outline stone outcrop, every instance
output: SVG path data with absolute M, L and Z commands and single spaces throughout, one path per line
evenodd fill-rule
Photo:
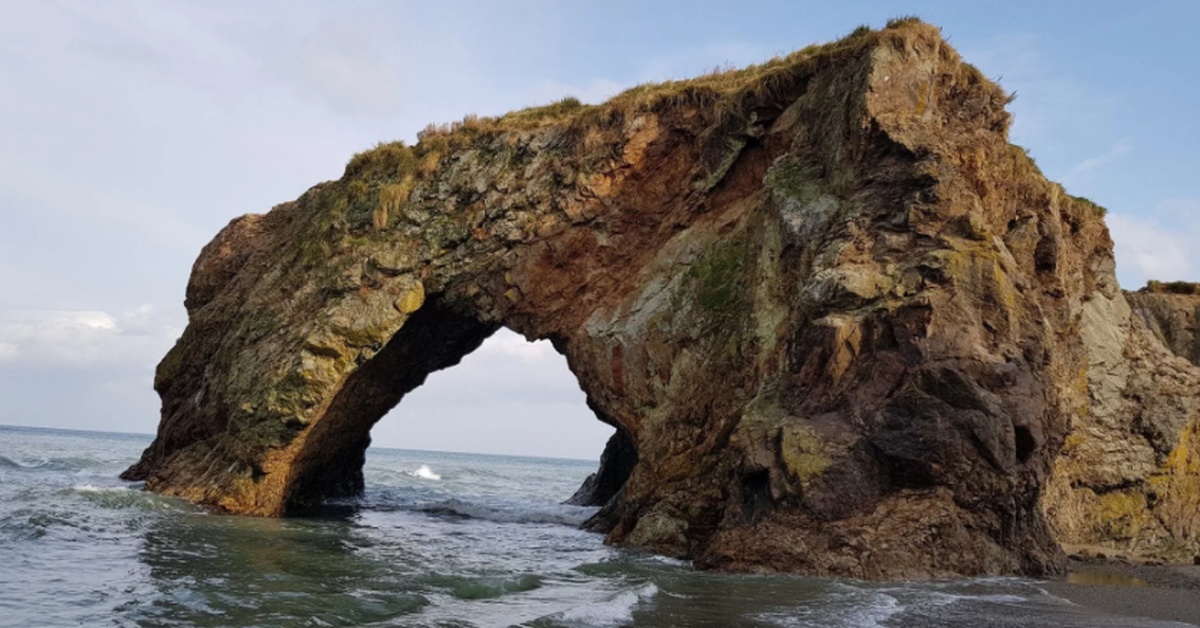
M 1047 512 L 1061 542 L 1099 546 L 1156 559 L 1191 561 L 1200 544 L 1200 370 L 1195 365 L 1194 343 L 1200 294 L 1174 294 L 1150 289 L 1122 293 L 1109 281 L 1085 304 L 1082 331 L 1089 358 L 1086 380 L 1090 403 L 1077 413 L 1048 487 Z
M 1136 314 L 1161 343 L 1175 354 L 1200 366 L 1200 284 L 1188 284 L 1184 283 L 1166 284 L 1152 282 L 1147 288 L 1125 295 Z
M 361 466 L 371 426 L 431 372 L 452 366 L 502 325 L 563 352 L 597 418 L 617 428 L 615 454 L 580 500 L 606 503 L 592 524 L 615 543 L 688 558 L 704 568 L 787 571 L 872 578 L 1056 572 L 1064 562 L 1054 535 L 1097 534 L 1086 494 L 1150 484 L 1167 467 L 1173 497 L 1153 512 L 1169 521 L 1195 495 L 1194 430 L 1194 370 L 1138 328 L 1113 277 L 1112 245 L 1099 209 L 1045 179 L 1024 151 L 1007 143 L 1008 95 L 963 61 L 932 26 L 907 20 L 747 69 L 630 90 L 599 106 L 572 101 L 426 131 L 415 148 L 390 143 L 354 157 L 340 180 L 319 184 L 294 201 L 232 221 L 199 255 L 187 291 L 188 329 L 158 367 L 155 384 L 164 404 L 157 439 L 124 477 L 228 512 L 276 517 L 362 488 Z M 1129 447 L 1131 470 L 1114 472 L 1103 451 L 1075 442 L 1080 432 Z M 1166 420 L 1138 407 L 1145 390 L 1179 401 Z M 1182 528 L 1156 539 L 1189 539 Z

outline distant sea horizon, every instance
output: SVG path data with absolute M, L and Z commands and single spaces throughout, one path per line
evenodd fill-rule
M 416 448 L 378 445 L 372 442 L 368 450 L 384 450 L 446 454 L 456 454 L 478 456 L 492 456 L 504 458 L 522 458 L 531 459 L 576 461 L 583 462 L 598 462 L 599 454 L 594 458 L 587 458 L 567 456 L 536 455 L 450 450 Z M 13 423 L 0 423 L 0 428 L 23 430 L 40 430 L 52 432 L 91 434 L 121 437 L 140 437 L 151 441 L 156 437 L 153 433 L 118 431 L 26 425 Z

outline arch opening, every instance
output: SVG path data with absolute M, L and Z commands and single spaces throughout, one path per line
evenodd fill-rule
M 423 385 L 430 374 L 456 366 L 503 326 L 485 322 L 429 299 L 375 355 L 363 361 L 330 402 L 324 416 L 311 427 L 292 464 L 284 511 L 293 514 L 308 511 L 329 499 L 359 495 L 364 489 L 363 467 L 367 448 L 371 445 L 371 430 L 409 394 Z M 630 436 L 617 422 L 607 418 L 589 398 L 586 405 L 598 420 L 614 428 L 600 457 L 599 468 L 570 496 L 564 495 L 565 503 L 583 506 L 603 506 L 613 501 L 631 474 L 637 461 L 636 445 Z M 604 531 L 612 526 L 604 523 L 609 518 L 598 516 L 587 524 L 589 528 Z

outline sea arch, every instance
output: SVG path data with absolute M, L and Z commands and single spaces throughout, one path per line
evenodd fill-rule
M 164 403 L 157 439 L 126 475 L 158 490 L 236 513 L 280 516 L 329 496 L 356 492 L 371 425 L 432 371 L 451 366 L 501 326 L 550 343 L 565 357 L 596 416 L 615 427 L 635 460 L 593 525 L 615 542 L 694 559 L 701 567 L 774 569 L 871 578 L 990 573 L 1047 573 L 1061 568 L 1063 557 L 1047 525 L 1040 498 L 1075 411 L 1088 405 L 1080 305 L 1111 284 L 1111 245 L 1099 211 L 1043 178 L 1024 151 L 1007 143 L 1006 93 L 963 62 L 931 26 L 901 19 L 882 31 L 859 30 L 843 40 L 740 71 L 631 90 L 600 106 L 573 101 L 425 131 L 416 147 L 388 143 L 354 157 L 339 180 L 317 185 L 293 202 L 234 220 L 200 253 L 187 290 L 188 328 L 157 369 L 155 385 Z

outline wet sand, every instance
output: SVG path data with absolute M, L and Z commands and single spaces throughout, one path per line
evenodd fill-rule
M 1048 593 L 1067 599 L 1076 604 L 1112 614 L 1140 617 L 1200 626 L 1200 565 L 1166 565 L 1136 562 L 1124 559 L 1074 555 L 1070 560 L 1068 576 L 1045 583 Z

